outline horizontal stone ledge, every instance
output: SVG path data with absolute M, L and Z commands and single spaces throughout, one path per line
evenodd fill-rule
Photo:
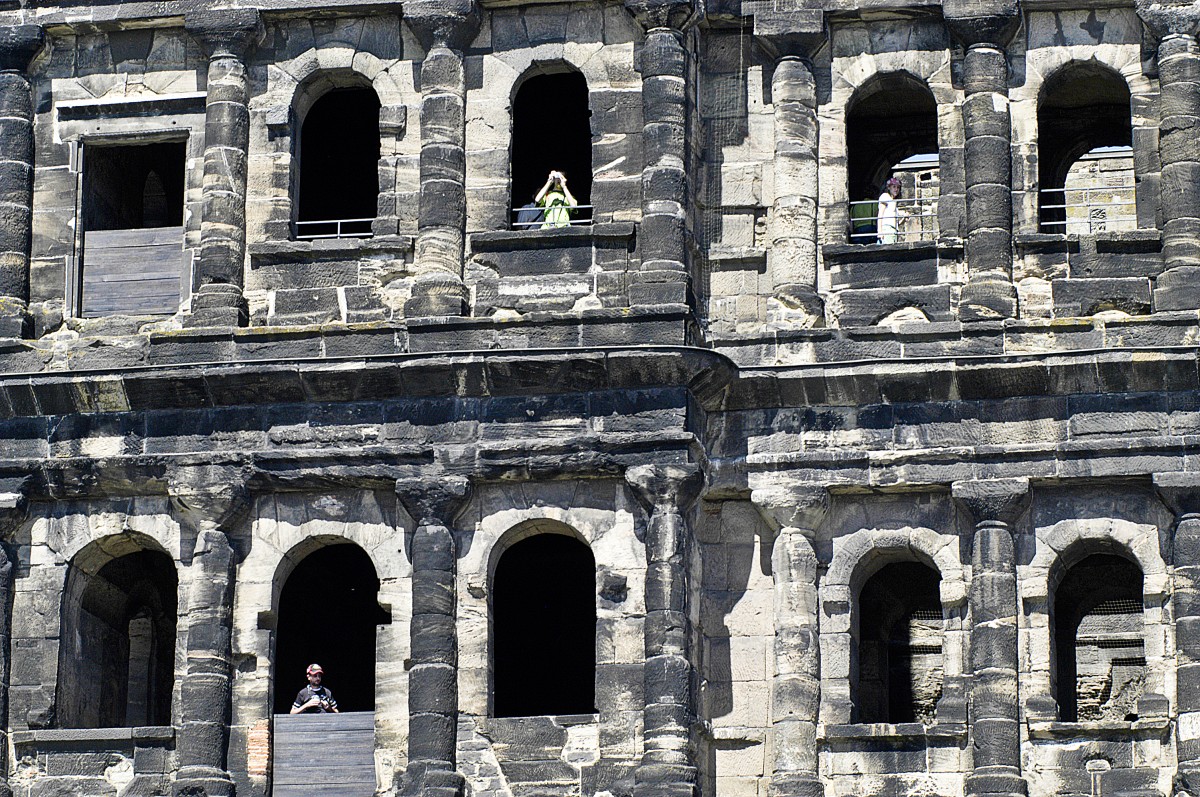
M 40 750 L 87 747 L 99 749 L 118 748 L 125 749 L 134 744 L 147 743 L 157 745 L 170 744 L 175 738 L 175 728 L 171 726 L 141 726 L 133 727 L 81 729 L 50 729 L 13 732 L 12 737 L 13 743 L 17 748 L 33 746 Z
M 383 235 L 379 236 L 305 239 L 251 243 L 246 247 L 251 259 L 251 269 L 263 266 L 305 262 L 317 262 L 376 257 L 380 255 L 405 255 L 413 251 L 415 237 L 404 235 Z
M 70 101 L 59 102 L 55 106 L 59 121 L 86 121 L 135 117 L 160 117 L 205 112 L 207 92 L 190 92 L 178 94 L 154 95 L 149 97 L 132 99 L 123 98 Z M 180 135 L 186 134 L 186 130 L 181 130 Z
M 1087 740 L 1099 738 L 1141 738 L 1161 735 L 1170 729 L 1171 721 L 1167 716 L 1155 716 L 1134 721 L 1094 721 L 1072 722 L 1033 720 L 1027 722 L 1030 737 L 1036 739 L 1078 739 Z
M 963 723 L 939 723 L 929 726 L 914 722 L 912 723 L 864 723 L 827 725 L 820 739 L 829 744 L 844 744 L 856 742 L 883 741 L 912 741 L 965 740 L 967 736 L 967 725 Z
M 126 0 L 90 0 L 83 2 L 67 0 L 59 9 L 47 9 L 47 13 L 38 17 L 37 21 L 51 33 L 74 33 L 87 35 L 99 32 L 112 32 L 128 29 L 132 25 L 143 27 L 150 23 L 163 27 L 182 27 L 184 15 L 198 6 L 188 0 L 167 0 L 161 3 L 150 0 L 130 2 Z M 383 13 L 400 14 L 400 6 L 397 2 L 386 0 L 322 0 L 321 17 L 328 17 Z M 268 19 L 275 14 L 284 15 L 298 11 L 311 13 L 312 5 L 304 0 L 271 0 L 268 7 L 262 7 L 263 16 Z
M 637 225 L 632 222 L 608 222 L 549 229 L 529 229 L 477 232 L 471 233 L 469 239 L 471 252 L 497 252 L 577 246 L 582 246 L 595 242 L 623 241 L 630 240 L 636 235 Z

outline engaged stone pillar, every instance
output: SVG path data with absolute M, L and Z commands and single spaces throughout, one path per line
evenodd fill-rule
M 687 170 L 687 128 L 688 54 L 684 45 L 685 33 L 697 16 L 689 3 L 648 3 L 628 0 L 625 5 L 646 33 L 641 52 L 644 162 L 642 176 L 642 216 L 639 235 L 642 262 L 640 276 L 630 287 L 630 302 L 635 305 L 682 304 L 688 302 L 690 274 L 688 253 L 690 244 L 687 213 L 690 197 Z
M 12 610 L 15 572 L 14 567 L 18 560 L 15 551 L 11 550 L 7 543 L 0 543 L 0 749 L 8 750 L 9 740 L 7 730 L 10 726 L 8 720 L 9 692 L 11 664 Z M 22 492 L 0 492 L 0 539 L 9 540 L 17 528 L 27 517 L 27 499 Z M 0 759 L 0 797 L 11 797 L 13 792 L 9 782 L 9 756 L 5 753 Z
M 693 668 L 688 649 L 689 535 L 683 515 L 696 499 L 703 479 L 695 466 L 647 465 L 627 469 L 626 479 L 649 514 L 645 543 L 647 557 L 644 679 L 644 753 L 635 773 L 634 797 L 692 797 L 697 787 L 697 768 L 692 757 L 690 732 L 695 714 L 692 690 Z
M 982 320 L 1013 317 L 1017 314 L 1016 291 L 1012 281 L 1013 251 L 1012 239 L 1011 134 L 1008 92 L 1008 69 L 1005 48 L 1019 24 L 1014 2 L 1012 12 L 988 17 L 950 18 L 951 5 L 947 5 L 947 23 L 966 48 L 963 70 L 966 98 L 963 104 L 965 143 L 964 162 L 966 194 L 966 255 L 968 280 L 960 296 L 960 316 L 961 320 Z
M 774 612 L 775 632 L 771 730 L 774 761 L 768 793 L 774 797 L 820 797 L 824 794 L 819 772 L 817 729 L 820 695 L 819 629 L 818 622 L 818 560 L 811 542 L 828 511 L 828 492 L 822 487 L 805 486 L 765 491 L 755 490 L 750 498 L 776 533 L 772 559 L 775 587 Z
M 32 236 L 32 195 L 34 160 L 33 106 L 31 84 L 26 72 L 30 61 L 42 46 L 43 29 L 36 25 L 0 27 L 0 337 L 23 337 L 28 329 L 29 270 Z
M 179 763 L 172 792 L 178 797 L 232 797 L 236 789 L 227 765 L 232 699 L 233 662 L 232 643 L 234 589 L 236 558 L 226 530 L 245 514 L 250 501 L 242 479 L 220 469 L 185 468 L 168 475 L 168 488 L 185 532 L 195 533 L 195 543 L 188 574 L 185 666 L 182 680 L 176 745 Z
M 465 780 L 456 769 L 456 741 L 458 720 L 456 602 L 456 545 L 448 525 L 469 497 L 469 482 L 463 477 L 443 477 L 439 479 L 396 483 L 397 496 L 417 525 L 412 538 L 412 614 L 410 628 L 409 713 L 408 766 L 397 789 L 401 794 L 428 797 L 455 797 L 463 792 Z
M 975 527 L 972 539 L 972 574 L 969 597 L 971 617 L 970 664 L 972 677 L 970 713 L 974 771 L 966 779 L 966 795 L 1025 795 L 1029 789 L 1021 773 L 1019 714 L 1017 621 L 1018 607 L 1014 523 L 1029 503 L 1028 479 L 1005 479 L 1001 480 L 956 482 L 952 487 L 953 495 L 974 519 Z
M 185 29 L 207 50 L 210 59 L 208 67 L 200 252 L 195 267 L 191 315 L 184 320 L 185 326 L 241 326 L 247 323 L 247 308 L 242 292 L 245 263 L 245 216 L 249 138 L 249 96 L 245 59 L 261 35 L 261 23 L 257 9 L 246 9 L 192 12 L 185 16 Z
M 1175 515 L 1177 521 L 1173 537 L 1172 569 L 1173 575 L 1172 608 L 1174 617 L 1176 641 L 1176 684 L 1178 719 L 1176 726 L 1176 738 L 1179 775 L 1189 794 L 1196 794 L 1200 787 L 1200 477 L 1195 474 L 1172 473 L 1154 475 L 1155 486 L 1163 501 Z
M 1156 310 L 1192 310 L 1200 308 L 1200 154 L 1197 135 L 1200 130 L 1200 50 L 1196 36 L 1200 15 L 1195 7 L 1145 2 L 1138 2 L 1138 15 L 1157 38 L 1160 91 L 1159 151 L 1161 160 L 1161 202 L 1164 272 L 1155 280 L 1154 305 Z
M 420 72 L 420 189 L 413 292 L 404 309 L 406 317 L 462 315 L 466 309 L 467 293 L 463 278 L 466 217 L 465 116 L 466 89 L 463 52 L 479 30 L 480 14 L 474 0 L 456 0 L 442 5 L 427 1 L 405 6 L 404 18 L 426 51 Z

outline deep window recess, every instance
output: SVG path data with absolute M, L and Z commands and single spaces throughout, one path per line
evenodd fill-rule
M 174 668 L 177 582 L 174 563 L 165 553 L 145 550 L 112 559 L 93 574 L 73 564 L 64 594 L 63 627 L 57 708 L 61 728 L 97 728 L 169 725 Z
M 582 74 L 574 70 L 529 76 L 519 87 L 513 104 L 511 196 L 514 226 L 519 229 L 540 228 L 547 224 L 558 226 L 554 220 L 529 209 L 552 171 L 562 172 L 566 179 L 566 187 L 579 205 L 569 213 L 571 224 L 589 223 L 592 217 L 591 201 L 592 165 L 590 114 L 587 83 Z
M 380 583 L 370 557 L 354 544 L 333 544 L 315 551 L 298 563 L 284 584 L 279 601 L 275 667 L 275 713 L 288 713 L 299 689 L 306 685 L 305 670 L 309 664 L 318 663 L 325 669 L 324 684 L 332 691 L 341 711 L 372 711 L 375 705 L 377 625 L 390 623 L 390 617 L 376 601 Z
M 855 92 L 848 106 L 846 116 L 847 160 L 852 243 L 901 243 L 937 239 L 938 154 L 937 103 L 931 91 L 917 79 L 905 73 L 886 73 L 869 80 Z M 900 184 L 894 207 L 879 201 L 892 177 Z
M 130 145 L 85 144 L 82 215 L 83 233 L 83 259 L 78 280 L 80 316 L 91 317 L 115 314 L 153 315 L 174 313 L 179 306 L 183 238 L 185 145 L 182 141 Z
M 1130 92 L 1124 79 L 1117 73 L 1092 61 L 1068 65 L 1047 80 L 1041 91 L 1038 109 L 1038 155 L 1040 224 L 1044 233 L 1090 234 L 1107 231 L 1134 230 L 1137 225 L 1133 160 Z
M 334 88 L 316 100 L 303 119 L 298 149 L 299 171 L 299 192 L 296 234 L 299 238 L 370 237 L 378 206 L 380 141 L 379 125 L 380 101 L 374 90 L 368 87 Z
M 1070 567 L 1054 590 L 1051 617 L 1054 640 L 1054 669 L 1052 677 L 1061 719 L 1065 721 L 1136 720 L 1136 702 L 1145 689 L 1146 672 L 1143 620 L 1143 576 L 1139 567 L 1124 557 L 1111 554 L 1092 554 Z
M 496 567 L 492 590 L 492 614 L 494 713 L 496 717 L 584 714 L 595 712 L 595 644 L 596 610 L 595 560 L 589 547 L 575 538 L 549 532 L 520 540 L 503 553 Z
M 884 566 L 866 582 L 859 594 L 855 627 L 857 634 L 857 669 L 852 671 L 854 705 L 857 723 L 934 723 L 937 703 L 941 695 L 943 680 L 943 642 L 944 628 L 940 597 L 940 575 L 932 568 L 917 562 L 900 562 Z

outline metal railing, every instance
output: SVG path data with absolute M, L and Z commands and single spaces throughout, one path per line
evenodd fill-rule
M 299 221 L 295 222 L 296 240 L 334 239 L 347 238 L 365 238 L 373 236 L 372 227 L 375 218 L 360 218 L 358 219 L 340 219 Z
M 1041 228 L 1043 232 L 1066 234 L 1091 234 L 1108 231 L 1137 229 L 1135 186 L 1131 185 L 1044 189 L 1040 191 Z
M 850 203 L 851 226 L 850 241 L 857 244 L 902 243 L 920 241 L 934 241 L 938 238 L 937 197 L 896 199 L 897 211 L 893 230 L 888 222 L 892 220 L 878 216 L 878 200 L 855 201 Z
M 529 229 L 553 229 L 565 226 L 580 226 L 592 224 L 592 205 L 578 205 L 573 207 L 561 206 L 550 208 L 544 208 L 532 206 L 511 210 L 511 225 L 514 230 Z M 546 220 L 546 211 L 558 211 L 561 207 L 569 211 L 569 219 L 567 225 Z

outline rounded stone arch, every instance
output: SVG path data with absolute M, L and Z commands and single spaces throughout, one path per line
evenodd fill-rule
M 96 728 L 170 724 L 178 630 L 179 563 L 160 541 L 145 533 L 126 530 L 96 536 L 81 545 L 71 545 L 61 600 L 58 669 L 55 703 L 58 725 L 65 728 Z
M 1138 565 L 1147 579 L 1147 595 L 1161 595 L 1166 582 L 1167 567 L 1162 555 L 1157 534 L 1148 534 L 1147 526 L 1120 519 L 1104 518 L 1100 519 L 1072 519 L 1060 521 L 1038 536 L 1038 544 L 1028 567 L 1039 580 L 1043 580 L 1047 588 L 1041 595 L 1047 595 L 1052 572 L 1059 563 L 1063 554 L 1075 550 L 1080 551 L 1108 549 L 1128 557 Z
M 584 714 L 595 713 L 597 655 L 596 646 L 597 593 L 595 556 L 587 540 L 574 528 L 562 522 L 533 519 L 517 524 L 500 538 L 489 553 L 488 623 L 489 683 L 489 713 L 497 717 Z
M 859 530 L 835 542 L 835 551 L 823 583 L 830 588 L 858 589 L 872 575 L 885 565 L 894 562 L 908 560 L 922 561 L 938 571 L 942 579 L 943 604 L 957 604 L 965 597 L 965 578 L 953 535 L 944 535 L 927 528 L 906 528 L 897 530 Z
M 377 599 L 382 583 L 376 561 L 368 550 L 345 536 L 326 534 L 309 536 L 299 541 L 281 558 L 272 579 L 272 611 L 275 634 L 271 652 L 273 693 L 276 713 L 286 712 L 292 696 L 304 685 L 304 668 L 314 661 L 327 668 L 328 684 L 344 710 L 359 711 L 373 710 L 376 678 L 377 627 L 391 623 L 390 607 L 381 606 Z M 320 595 L 320 601 L 304 601 L 315 592 Z

